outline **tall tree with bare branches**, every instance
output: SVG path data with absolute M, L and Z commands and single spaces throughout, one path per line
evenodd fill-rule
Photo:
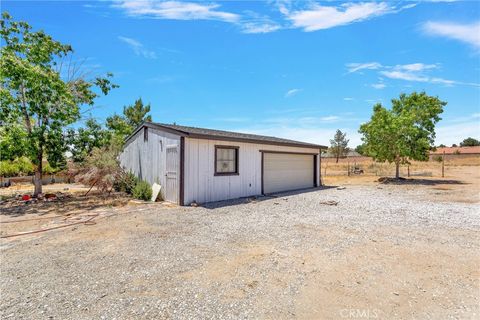
M 62 70 L 60 62 L 71 54 L 73 50 L 71 46 L 58 42 L 42 31 L 33 31 L 28 23 L 14 21 L 8 13 L 4 12 L 0 21 L 2 46 L 0 50 L 1 61 L 0 72 L 0 121 L 2 125 L 17 124 L 21 121 L 27 133 L 28 157 L 35 163 L 35 185 L 34 196 L 42 192 L 42 162 L 44 155 L 52 166 L 64 160 L 66 147 L 63 135 L 65 127 L 80 119 L 82 106 L 93 106 L 95 99 L 101 94 L 106 95 L 112 88 L 117 87 L 109 79 L 112 75 L 90 79 L 70 67 L 68 71 Z

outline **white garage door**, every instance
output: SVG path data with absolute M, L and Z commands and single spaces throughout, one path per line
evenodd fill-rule
M 264 152 L 264 173 L 263 180 L 264 194 L 306 188 L 314 187 L 314 155 L 296 154 L 272 153 Z

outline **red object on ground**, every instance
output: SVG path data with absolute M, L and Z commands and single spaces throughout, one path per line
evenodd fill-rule
M 25 194 L 25 195 L 22 196 L 22 200 L 27 201 L 31 199 L 30 195 Z

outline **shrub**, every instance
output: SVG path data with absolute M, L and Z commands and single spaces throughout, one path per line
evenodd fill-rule
M 30 160 L 26 157 L 19 157 L 12 161 L 8 160 L 0 161 L 0 176 L 8 177 L 21 176 L 30 175 L 34 173 L 34 166 Z
M 62 170 L 61 169 L 61 168 L 52 167 L 48 162 L 46 163 L 44 163 L 42 170 L 43 174 L 47 174 L 52 175 Z
M 437 156 L 433 158 L 435 159 L 434 160 L 438 162 L 442 162 L 443 161 L 443 157 L 441 156 Z
M 103 192 L 111 191 L 113 185 L 121 171 L 117 158 L 118 151 L 111 147 L 104 147 L 102 148 L 94 148 L 91 154 L 87 157 L 85 162 L 78 166 L 71 168 L 69 175 L 75 177 L 75 181 L 91 187 L 95 186 Z
M 145 181 L 141 181 L 139 182 L 138 182 L 133 190 L 133 197 L 137 199 L 148 201 L 151 200 L 152 194 L 152 189 L 149 183 Z
M 0 161 L 0 176 L 7 177 L 17 176 L 18 171 L 17 167 L 7 160 L 8 161 Z
M 132 194 L 135 187 L 139 181 L 139 179 L 131 172 L 122 172 L 115 181 L 113 186 L 115 191 L 120 192 L 124 192 L 128 194 Z
M 34 166 L 31 161 L 31 160 L 24 156 L 22 157 L 16 158 L 12 163 L 17 169 L 17 175 L 30 175 L 34 173 Z

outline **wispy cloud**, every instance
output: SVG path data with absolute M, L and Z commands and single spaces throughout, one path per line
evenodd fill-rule
M 413 64 L 397 65 L 394 67 L 395 69 L 404 70 L 412 72 L 416 72 L 423 71 L 431 69 L 435 69 L 439 67 L 438 64 L 431 64 L 415 63 L 411 63 Z
M 472 46 L 478 50 L 480 50 L 480 21 L 475 23 L 467 24 L 458 23 L 450 22 L 439 22 L 429 21 L 422 25 L 423 31 L 429 35 L 445 37 L 451 39 L 463 42 L 468 44 Z
M 113 6 L 124 10 L 128 15 L 135 16 L 148 16 L 160 19 L 183 20 L 216 20 L 228 22 L 238 22 L 241 17 L 237 14 L 219 10 L 220 5 L 212 3 L 182 2 L 178 1 L 154 1 L 150 0 L 140 1 L 129 0 L 114 3 Z
M 285 6 L 281 7 L 281 12 L 292 22 L 294 27 L 303 28 L 306 32 L 321 30 L 349 24 L 373 18 L 389 13 L 395 12 L 395 8 L 385 2 L 367 2 L 363 3 L 348 3 L 335 6 L 325 6 L 314 3 L 307 9 L 301 10 L 289 11 Z
M 136 40 L 135 39 L 122 36 L 119 36 L 118 39 L 125 43 L 133 50 L 136 55 L 146 57 L 144 58 L 152 59 L 156 59 L 156 53 L 153 51 L 146 49 L 143 45 L 143 44 Z
M 270 16 L 260 14 L 250 10 L 244 12 L 241 21 L 239 22 L 242 33 L 267 33 L 276 31 L 282 28 L 281 24 L 268 17 Z
M 376 89 L 383 89 L 387 86 L 383 83 L 375 83 L 377 84 L 373 84 L 370 86 Z
M 348 101 L 352 101 L 355 99 L 351 97 L 346 97 L 344 98 L 343 99 L 343 100 Z
M 373 70 L 381 68 L 382 66 L 380 63 L 376 62 L 369 62 L 367 63 L 348 63 L 346 66 L 348 70 L 348 73 L 352 73 L 357 72 L 363 70 Z
M 286 92 L 284 96 L 286 97 L 284 98 L 287 98 L 292 97 L 296 95 L 300 92 L 302 91 L 302 89 L 294 88 L 295 89 L 291 89 Z
M 281 27 L 281 26 L 275 23 L 263 22 L 244 22 L 242 25 L 242 32 L 245 33 L 267 33 L 276 31 L 282 28 Z
M 339 120 L 340 118 L 341 117 L 330 115 L 332 116 L 328 116 L 322 117 L 319 119 L 324 122 L 334 122 Z
M 436 84 L 440 84 L 446 86 L 462 85 L 480 87 L 480 83 L 465 82 L 447 79 L 431 76 L 428 73 L 435 69 L 439 69 L 439 64 L 431 64 L 417 63 L 389 66 L 383 65 L 377 62 L 371 62 L 369 63 L 349 63 L 345 65 L 349 73 L 354 73 L 363 70 L 377 70 L 378 74 L 389 79 L 409 81 L 412 82 L 422 82 Z M 373 88 L 382 89 L 386 87 L 382 80 L 380 83 L 371 85 Z
M 322 5 L 312 2 L 303 3 L 299 2 L 299 8 L 291 11 L 289 2 L 281 1 L 277 7 L 284 18 L 282 21 L 275 21 L 269 17 L 252 11 L 247 10 L 237 13 L 222 10 L 221 5 L 213 2 L 197 2 L 142 0 L 121 0 L 113 3 L 112 7 L 123 10 L 128 16 L 139 17 L 148 17 L 156 19 L 185 20 L 215 20 L 235 24 L 242 33 L 268 33 L 287 28 L 300 28 L 306 31 L 314 31 L 336 27 L 362 21 L 376 17 L 414 7 L 416 4 L 409 4 L 401 7 L 385 2 L 376 2 L 346 3 L 338 5 Z
M 124 1 L 116 2 L 111 6 L 123 10 L 127 15 L 135 17 L 148 17 L 156 19 L 181 20 L 215 20 L 233 24 L 237 26 L 242 33 L 268 33 L 282 29 L 281 25 L 268 17 L 251 11 L 246 11 L 241 14 L 221 10 L 221 5 L 214 3 L 191 2 L 171 1 L 159 1 L 149 0 L 141 1 L 128 0 Z
M 324 145 L 329 145 L 329 139 L 333 138 L 337 128 L 324 128 L 317 126 L 309 126 L 305 127 L 294 125 L 290 125 L 277 125 L 267 126 L 263 125 L 258 127 L 240 127 L 233 129 L 234 131 L 278 137 L 295 140 L 302 141 Z M 349 146 L 355 147 L 361 143 L 360 135 L 357 127 L 343 126 L 337 127 L 347 134 L 348 139 L 350 139 Z

